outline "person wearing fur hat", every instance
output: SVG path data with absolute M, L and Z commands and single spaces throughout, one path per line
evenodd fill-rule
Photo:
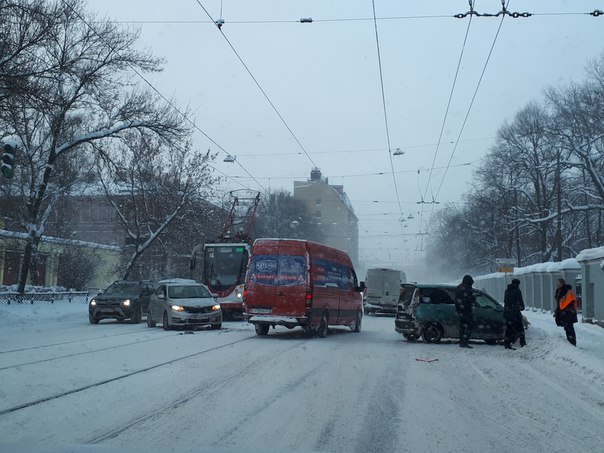
M 519 287 L 521 280 L 514 278 L 508 286 L 504 294 L 504 317 L 506 324 L 504 343 L 505 348 L 514 350 L 513 345 L 518 338 L 521 348 L 526 345 L 525 335 L 521 311 L 525 309 L 522 293 Z
M 476 300 L 474 295 L 472 286 L 474 282 L 473 278 L 469 275 L 465 275 L 461 284 L 457 286 L 455 293 L 455 305 L 457 313 L 459 317 L 460 347 L 467 348 L 473 348 L 469 345 L 469 341 L 473 324 L 473 307 Z

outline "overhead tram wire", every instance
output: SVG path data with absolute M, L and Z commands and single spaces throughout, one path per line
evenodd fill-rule
M 390 175 L 391 171 L 384 171 L 382 172 L 367 173 L 357 174 L 335 175 L 329 177 L 336 178 L 365 177 Z M 269 179 L 280 180 L 303 179 L 307 176 L 279 176 L 275 177 L 261 176 L 256 176 L 256 179 Z M 426 169 L 412 169 L 410 170 L 403 170 L 395 171 L 395 174 L 426 172 L 430 170 Z M 482 159 L 478 159 L 473 161 L 449 166 L 450 168 L 466 166 L 470 166 Z M 248 177 L 240 176 L 231 176 L 234 178 L 244 179 Z M 435 170 L 447 168 L 445 165 L 440 167 L 434 167 Z M 418 202 L 411 202 L 415 204 L 421 204 Z M 404 204 L 408 202 L 400 202 Z
M 373 21 L 374 25 L 376 43 L 378 62 L 380 81 L 382 103 L 388 149 L 389 158 L 392 174 L 393 182 L 395 190 L 396 198 L 398 202 L 399 210 L 402 218 L 403 214 L 397 182 L 394 168 L 392 150 L 388 119 L 384 85 L 383 76 L 383 72 L 379 40 L 379 36 L 375 5 L 375 0 L 372 0 Z
M 421 200 L 422 204 L 421 209 L 419 227 L 421 232 L 424 210 L 424 202 L 425 202 L 428 190 L 431 186 L 432 175 L 442 140 L 442 139 L 452 100 L 459 74 L 460 69 L 472 21 L 472 15 L 470 15 L 461 50 L 456 69 L 447 104 L 441 127 L 438 139 L 426 186 Z M 475 4 L 475 0 L 469 0 L 470 8 L 473 12 Z M 432 193 L 432 202 L 434 205 L 435 199 L 434 194 Z
M 225 22 L 225 25 L 237 25 L 256 24 L 260 25 L 269 24 L 326 23 L 374 21 L 372 17 L 351 17 L 347 18 L 331 18 L 306 20 L 300 19 L 276 19 L 254 20 L 236 20 Z M 143 25 L 147 24 L 151 25 L 155 24 L 180 25 L 216 24 L 211 20 L 118 20 L 112 22 L 122 24 L 138 24 Z M 448 14 L 444 15 L 425 15 L 403 16 L 393 16 L 377 17 L 376 21 L 417 20 L 451 18 L 455 18 L 455 15 Z M 527 13 L 531 16 L 566 16 L 589 15 L 596 17 L 604 15 L 604 12 L 600 10 L 595 10 L 591 12 L 557 12 Z
M 130 63 L 128 64 L 134 73 L 140 78 L 158 95 L 186 121 L 193 126 L 193 128 L 205 136 L 208 140 L 227 155 L 231 155 L 218 143 L 204 131 L 158 89 L 135 67 Z M 111 49 L 116 55 L 120 55 L 97 31 L 87 20 L 83 17 L 67 2 L 63 0 L 63 2 L 88 28 L 96 35 L 103 40 L 110 50 Z M 243 170 L 264 192 L 268 192 L 267 190 L 242 164 L 237 162 L 238 164 Z M 209 163 L 208 165 L 228 178 L 247 189 L 250 189 L 235 178 L 228 175 Z
M 253 74 L 248 66 L 237 51 L 229 39 L 224 33 L 222 29 L 222 24 L 217 24 L 217 23 L 209 12 L 199 0 L 195 0 L 197 4 L 201 7 L 210 20 L 214 23 L 221 34 L 246 70 L 249 75 L 268 102 L 279 118 L 313 166 L 314 167 L 318 167 L 305 148 L 300 141 L 284 118 L 270 98 L 257 79 Z
M 442 188 L 449 169 L 451 167 L 451 163 L 456 151 L 470 114 L 477 95 L 492 55 L 506 15 L 502 15 L 502 16 L 484 65 L 475 90 L 474 92 L 459 133 L 455 144 L 451 153 L 441 181 L 437 190 L 436 197 L 438 197 Z M 426 233 L 428 233 L 434 213 L 434 206 L 433 204 L 427 227 Z M 502 0 L 502 4 L 506 11 L 511 0 L 507 0 L 507 4 Z M 423 245 L 423 236 L 422 238 L 422 247 Z

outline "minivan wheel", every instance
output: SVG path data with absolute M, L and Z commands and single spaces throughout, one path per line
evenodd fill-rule
M 361 332 L 362 322 L 362 312 L 359 310 L 357 313 L 356 319 L 356 323 L 355 321 L 353 332 L 357 333 Z
M 270 329 L 270 325 L 268 324 L 255 324 L 255 328 L 256 334 L 260 336 L 264 336 L 268 335 L 269 329 Z
M 402 334 L 406 341 L 407 340 L 409 342 L 413 342 L 417 340 L 418 337 L 414 334 L 404 333 Z
M 89 313 L 89 320 L 90 324 L 97 324 L 99 323 L 99 319 L 95 317 L 94 316 L 93 314 Z
M 328 315 L 326 311 L 324 311 L 322 315 L 321 321 L 319 326 L 317 330 L 317 336 L 321 338 L 325 338 L 327 336 L 328 332 Z
M 135 310 L 130 319 L 130 323 L 135 324 L 137 324 L 141 322 L 142 318 L 142 306 L 139 305 Z
M 222 323 L 218 323 L 216 324 L 212 324 L 211 327 L 212 330 L 218 330 L 222 328 Z
M 147 316 L 147 326 L 151 328 L 152 328 L 156 326 L 156 322 L 152 320 L 151 313 L 150 309 L 149 311 L 148 309 Z
M 423 338 L 426 343 L 439 343 L 442 338 L 442 331 L 439 325 L 433 323 L 426 326 L 425 325 L 422 335 Z
M 168 319 L 168 315 L 166 311 L 165 311 L 163 315 L 163 327 L 165 331 L 170 330 L 169 320 Z
M 486 339 L 484 340 L 487 345 L 496 345 L 498 343 L 498 339 Z

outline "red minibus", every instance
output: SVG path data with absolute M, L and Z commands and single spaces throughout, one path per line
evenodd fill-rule
M 362 300 L 363 282 L 359 285 L 351 260 L 345 252 L 315 242 L 292 239 L 257 239 L 252 246 L 251 255 L 246 277 L 244 296 L 244 318 L 250 323 L 254 324 L 257 335 L 267 335 L 270 327 L 280 325 L 290 328 L 300 326 L 307 332 L 323 337 L 327 335 L 329 325 L 341 325 L 350 327 L 354 332 L 360 332 L 363 313 Z

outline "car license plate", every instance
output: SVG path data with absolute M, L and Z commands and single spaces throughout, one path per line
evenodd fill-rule
M 250 311 L 251 313 L 260 314 L 270 314 L 272 310 L 273 309 L 267 308 L 251 308 Z
M 205 315 L 197 314 L 193 314 L 192 316 L 191 314 L 191 319 L 202 320 L 207 320 L 207 317 L 203 316 Z

